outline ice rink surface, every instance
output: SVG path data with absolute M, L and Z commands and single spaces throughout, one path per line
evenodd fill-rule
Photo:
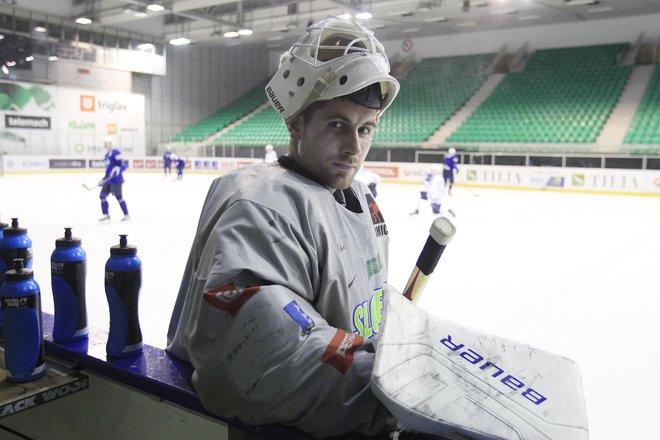
M 658 431 L 655 419 L 660 411 L 660 382 L 657 378 L 660 367 L 660 284 L 656 275 L 660 267 L 660 200 L 656 197 L 593 195 L 553 192 L 456 188 L 443 206 L 456 212 L 457 235 L 447 248 L 419 304 L 432 314 L 571 358 L 579 363 L 585 393 L 591 440 L 654 439 Z M 107 330 L 110 316 L 103 286 L 104 267 L 111 246 L 119 243 L 119 234 L 128 234 L 128 242 L 136 245 L 143 264 L 143 283 L 140 300 L 140 319 L 145 343 L 163 348 L 169 319 L 207 188 L 215 176 L 186 174 L 182 182 L 159 174 L 127 173 L 124 194 L 132 219 L 121 223 L 121 212 L 114 197 L 109 197 L 111 221 L 101 224 L 98 190 L 86 191 L 81 184 L 93 185 L 101 175 L 88 173 L 6 175 L 0 178 L 0 219 L 6 223 L 17 216 L 33 241 L 35 278 L 41 286 L 43 310 L 53 313 L 49 260 L 57 238 L 63 237 L 64 227 L 72 226 L 74 235 L 81 238 L 88 257 L 87 300 L 89 325 Z M 389 276 L 390 284 L 402 291 L 425 240 L 433 217 L 429 205 L 423 205 L 419 215 L 411 216 L 419 188 L 415 185 L 381 183 L 377 200 L 387 223 L 391 242 Z

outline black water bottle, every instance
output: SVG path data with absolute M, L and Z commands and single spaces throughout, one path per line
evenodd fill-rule
M 112 246 L 110 250 L 110 258 L 106 261 L 105 272 L 105 289 L 110 311 L 110 327 L 106 348 L 106 352 L 109 357 L 126 357 L 141 353 L 143 345 L 138 313 L 139 292 L 141 285 L 141 262 L 137 254 L 137 246 L 127 244 L 127 235 L 120 235 L 120 241 L 119 245 Z
M 66 227 L 64 237 L 57 239 L 55 243 L 56 247 L 51 256 L 51 283 L 55 308 L 53 334 L 53 339 L 57 342 L 67 342 L 80 340 L 88 337 L 89 331 L 87 321 L 85 282 L 86 278 L 86 254 L 81 245 L 81 239 L 72 236 L 72 228 Z

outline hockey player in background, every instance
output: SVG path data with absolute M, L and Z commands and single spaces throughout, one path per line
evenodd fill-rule
M 443 177 L 445 181 L 445 185 L 449 185 L 448 194 L 451 195 L 451 191 L 453 187 L 454 181 L 454 174 L 459 172 L 457 165 L 459 160 L 456 154 L 456 150 L 453 147 L 448 150 L 447 156 L 446 154 L 443 161 Z
M 330 17 L 310 25 L 305 33 L 280 60 L 279 69 L 265 88 L 269 102 L 283 118 L 290 136 L 289 152 L 273 164 L 257 164 L 227 173 L 213 182 L 206 198 L 169 327 L 168 352 L 193 364 L 193 384 L 208 411 L 254 425 L 277 423 L 293 426 L 315 437 L 342 436 L 351 431 L 374 435 L 396 427 L 390 413 L 371 391 L 370 378 L 374 358 L 373 347 L 380 323 L 382 290 L 387 281 L 389 237 L 384 219 L 368 187 L 354 178 L 369 151 L 378 119 L 398 94 L 399 84 L 389 73 L 389 61 L 372 32 L 353 19 Z
M 267 163 L 272 163 L 276 161 L 277 161 L 277 153 L 274 149 L 273 144 L 269 144 L 265 146 L 265 151 L 264 162 Z
M 381 182 L 381 177 L 376 173 L 364 167 L 362 167 L 358 172 L 355 179 L 364 183 L 368 186 L 374 198 L 378 197 L 377 196 L 377 185 Z
M 186 163 L 186 160 L 182 157 L 177 157 L 175 163 L 176 161 L 177 176 L 177 180 L 182 180 L 183 178 L 183 171 L 185 167 Z
M 130 220 L 130 218 L 125 200 L 123 199 L 122 186 L 124 182 L 123 173 L 126 168 L 126 164 L 122 157 L 120 150 L 114 147 L 114 139 L 110 136 L 106 136 L 103 140 L 104 146 L 107 152 L 105 155 L 103 162 L 106 168 L 104 177 L 97 184 L 102 187 L 100 194 L 102 213 L 102 217 L 98 220 L 105 221 L 110 220 L 109 209 L 107 198 L 109 194 L 113 194 L 118 202 L 123 214 L 122 221 Z
M 419 197 L 415 209 L 409 214 L 414 215 L 418 214 L 423 200 L 424 201 L 429 201 L 433 214 L 441 214 L 441 207 L 444 197 L 446 187 L 445 186 L 445 180 L 443 177 L 443 169 L 441 165 L 437 164 L 433 164 L 431 167 L 431 171 L 426 177 L 424 181 L 424 189 L 420 191 Z M 449 210 L 448 211 L 453 217 L 453 211 Z
M 171 174 L 171 168 L 173 160 L 173 155 L 170 146 L 167 146 L 163 156 L 164 176 L 166 177 Z

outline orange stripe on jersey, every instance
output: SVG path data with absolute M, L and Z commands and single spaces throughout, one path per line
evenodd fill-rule
M 355 350 L 361 345 L 364 339 L 362 336 L 352 333 L 348 333 L 338 328 L 335 335 L 331 340 L 324 353 L 321 360 L 324 363 L 329 363 L 343 374 L 345 374 L 352 364 Z

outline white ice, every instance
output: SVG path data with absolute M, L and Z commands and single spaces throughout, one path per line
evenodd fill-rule
M 581 370 L 592 440 L 614 440 L 655 437 L 657 430 L 655 419 L 660 411 L 660 381 L 656 380 L 660 365 L 660 318 L 660 292 L 655 271 L 660 270 L 660 201 L 655 197 L 592 195 L 552 192 L 475 189 L 471 192 L 458 186 L 443 206 L 456 212 L 457 235 L 447 248 L 419 304 L 432 313 L 460 323 L 557 353 L 577 361 Z M 49 260 L 57 238 L 63 236 L 63 227 L 71 226 L 76 237 L 81 237 L 88 256 L 87 300 L 90 326 L 108 329 L 109 314 L 103 286 L 104 267 L 110 249 L 124 232 L 136 247 L 143 264 L 143 284 L 140 301 L 140 318 L 145 342 L 163 348 L 169 319 L 207 188 L 214 176 L 186 174 L 181 182 L 158 174 L 140 174 L 127 172 L 124 194 L 132 219 L 128 222 L 120 222 L 121 212 L 113 197 L 109 198 L 112 220 L 106 224 L 99 224 L 100 208 L 97 190 L 86 192 L 81 183 L 93 184 L 101 176 L 88 173 L 6 175 L 0 178 L 0 219 L 6 223 L 17 216 L 33 241 L 35 276 L 41 287 L 43 310 L 53 313 Z M 402 291 L 425 240 L 433 217 L 429 205 L 423 205 L 419 215 L 411 216 L 419 186 L 413 185 L 382 183 L 377 200 L 388 224 L 391 242 L 389 282 Z

